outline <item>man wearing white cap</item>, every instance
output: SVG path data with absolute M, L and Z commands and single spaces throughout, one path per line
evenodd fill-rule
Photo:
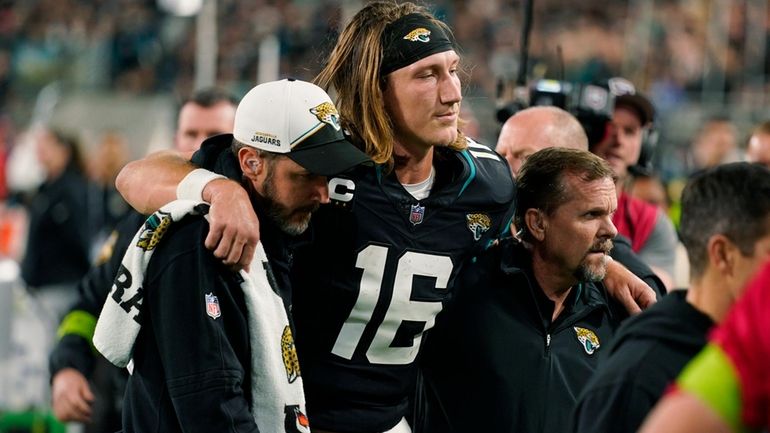
M 302 382 L 293 339 L 288 271 L 293 243 L 307 229 L 312 211 L 330 200 L 326 176 L 340 173 L 370 159 L 345 140 L 337 120 L 337 110 L 323 89 L 302 81 L 284 80 L 256 86 L 244 97 L 237 109 L 233 134 L 224 134 L 208 138 L 209 145 L 231 146 L 238 160 L 222 157 L 213 162 L 214 172 L 224 175 L 242 174 L 242 183 L 261 222 L 260 242 L 248 271 L 236 272 L 222 264 L 203 243 L 208 232 L 207 207 L 193 197 L 172 202 L 150 217 L 134 239 L 101 314 L 94 337 L 94 345 L 111 362 L 134 369 L 127 386 L 124 404 L 123 427 L 124 431 L 203 432 L 309 431 L 304 405 Z

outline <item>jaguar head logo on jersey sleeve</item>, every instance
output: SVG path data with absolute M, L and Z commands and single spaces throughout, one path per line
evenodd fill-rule
M 585 328 L 579 327 L 573 327 L 576 333 L 577 338 L 583 347 L 585 351 L 588 355 L 592 355 L 600 346 L 600 342 L 598 336 L 591 330 Z
M 413 30 L 403 37 L 403 39 L 408 40 L 414 42 L 421 42 L 426 43 L 430 41 L 429 37 L 431 33 L 430 31 L 424 28 L 418 28 Z
M 328 102 L 324 102 L 310 109 L 310 112 L 316 116 L 320 121 L 329 125 L 333 127 L 338 132 L 341 128 L 339 120 L 339 114 L 336 108 L 332 103 Z
M 136 246 L 146 251 L 153 250 L 163 237 L 172 221 L 170 214 L 159 211 L 149 217 L 144 224 Z
M 468 229 L 473 233 L 474 240 L 479 241 L 483 234 L 490 229 L 491 225 L 491 221 L 490 217 L 486 214 L 482 213 L 475 213 L 466 215 L 467 225 Z

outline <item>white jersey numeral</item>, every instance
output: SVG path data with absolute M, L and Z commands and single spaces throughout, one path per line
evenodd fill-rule
M 423 332 L 433 326 L 436 316 L 443 307 L 441 301 L 411 301 L 414 276 L 435 277 L 435 288 L 445 290 L 453 268 L 451 257 L 414 252 L 406 252 L 398 261 L 392 296 L 384 319 L 366 353 L 367 358 L 371 363 L 400 365 L 412 363 L 415 359 L 421 342 L 422 332 L 414 336 L 410 347 L 391 347 L 396 333 L 403 321 L 425 322 Z M 363 272 L 358 298 L 335 343 L 332 353 L 347 359 L 351 359 L 367 325 L 370 321 L 380 293 L 389 248 L 377 245 L 369 245 L 359 253 L 356 264 Z

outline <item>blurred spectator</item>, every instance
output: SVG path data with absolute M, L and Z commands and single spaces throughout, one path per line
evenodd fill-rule
M 78 142 L 72 137 L 56 130 L 49 129 L 40 131 L 37 143 L 37 156 L 45 171 L 45 181 L 28 202 L 29 232 L 26 244 L 26 251 L 21 264 L 21 276 L 40 301 L 49 321 L 57 321 L 76 297 L 75 284 L 87 271 L 90 265 L 89 256 L 90 245 L 88 211 L 88 183 L 84 170 Z
M 629 195 L 655 206 L 662 212 L 667 215 L 669 214 L 670 201 L 667 188 L 657 176 L 642 173 L 638 173 L 632 176 L 631 182 L 627 189 Z M 676 254 L 672 277 L 672 288 L 678 288 L 687 287 L 689 280 L 689 263 L 686 251 L 681 241 L 677 240 L 676 247 Z
M 750 89 L 750 94 L 761 95 L 767 78 L 764 63 L 770 64 L 770 50 L 766 56 L 762 44 L 752 43 L 750 35 L 770 34 L 760 19 L 764 11 L 759 5 L 742 2 L 573 2 L 565 0 L 540 0 L 534 6 L 535 19 L 530 37 L 528 77 L 592 81 L 633 71 L 635 81 L 644 83 L 664 111 L 671 112 L 688 102 L 701 102 L 708 92 L 718 92 L 717 101 Z M 194 17 L 175 17 L 160 9 L 154 0 L 31 0 L 0 3 L 0 108 L 13 113 L 14 119 L 25 119 L 35 93 L 50 81 L 61 81 L 77 90 L 101 90 L 140 94 L 161 91 L 189 94 L 193 89 L 196 60 L 196 22 Z M 237 90 L 251 87 L 262 60 L 258 47 L 268 38 L 276 40 L 279 46 L 278 74 L 282 76 L 313 77 L 321 67 L 324 52 L 334 44 L 340 21 L 356 7 L 354 3 L 326 0 L 319 2 L 222 0 L 217 2 L 217 83 Z M 466 94 L 486 104 L 494 97 L 497 79 L 512 82 L 519 70 L 523 3 L 479 0 L 465 1 L 433 0 L 429 5 L 454 28 L 470 73 Z M 479 116 L 480 132 L 489 134 L 496 127 L 493 116 Z
M 669 204 L 665 186 L 657 176 L 648 174 L 634 174 L 630 180 L 630 184 L 627 188 L 629 194 L 634 197 L 638 198 L 659 208 L 667 214 Z
M 92 227 L 92 233 L 99 232 L 95 237 L 99 239 L 106 233 L 110 232 L 121 217 L 128 211 L 129 207 L 115 187 L 115 180 L 119 171 L 128 161 L 128 152 L 127 145 L 123 136 L 116 132 L 108 132 L 103 135 L 101 140 L 88 158 L 88 171 L 89 177 L 93 184 L 92 193 L 88 196 L 92 203 L 90 207 Z M 97 244 L 102 243 L 97 240 Z
M 550 106 L 537 106 L 520 111 L 511 117 L 504 123 L 497 141 L 496 151 L 506 159 L 515 178 L 527 157 L 540 150 L 551 147 L 562 147 L 588 150 L 588 140 L 582 126 L 575 117 L 561 108 Z
M 746 153 L 746 157 L 749 162 L 759 163 L 766 166 L 770 167 L 770 120 L 761 123 L 754 129 L 750 138 L 749 139 Z
M 709 119 L 702 125 L 692 144 L 691 150 L 694 168 L 696 171 L 712 167 L 726 163 L 739 161 L 743 159 L 738 147 L 737 131 L 730 118 L 717 116 Z

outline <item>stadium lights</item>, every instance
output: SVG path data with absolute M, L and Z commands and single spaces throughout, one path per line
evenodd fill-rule
M 176 16 L 187 17 L 196 15 L 202 8 L 204 0 L 156 0 L 160 8 Z

